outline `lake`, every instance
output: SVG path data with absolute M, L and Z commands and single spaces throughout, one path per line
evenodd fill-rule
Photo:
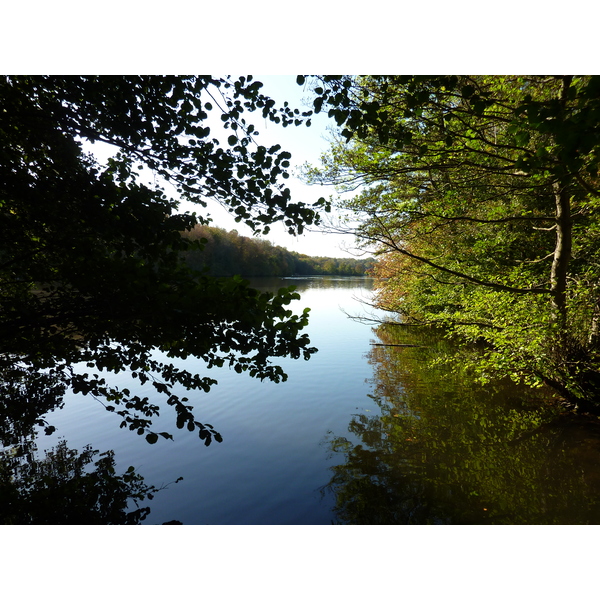
M 119 473 L 132 465 L 148 484 L 169 485 L 146 504 L 152 509 L 145 524 L 159 524 L 176 519 L 184 524 L 455 524 L 600 523 L 600 433 L 597 419 L 565 415 L 546 392 L 534 391 L 505 382 L 483 388 L 465 380 L 434 360 L 455 351 L 440 335 L 377 327 L 368 321 L 353 319 L 348 316 L 369 316 L 373 281 L 367 278 L 316 277 L 252 280 L 253 286 L 268 291 L 295 284 L 302 297 L 291 308 L 312 308 L 308 333 L 318 352 L 308 361 L 280 360 L 289 378 L 283 383 L 261 382 L 226 368 L 205 372 L 220 382 L 208 393 L 190 395 L 198 419 L 213 426 L 224 440 L 206 447 L 196 434 L 176 429 L 174 414 L 164 410 L 153 430 L 173 432 L 174 441 L 162 440 L 152 446 L 135 433 L 119 428 L 120 418 L 86 396 L 67 396 L 65 406 L 47 417 L 57 429 L 55 435 L 37 437 L 40 452 L 65 438 L 70 448 L 80 449 L 89 444 L 100 451 L 113 450 Z M 126 375 L 114 375 L 113 382 L 128 386 Z M 204 373 L 202 361 L 187 368 Z

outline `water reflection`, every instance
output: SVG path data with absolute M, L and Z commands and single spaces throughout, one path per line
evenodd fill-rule
M 70 449 L 64 439 L 43 453 L 38 452 L 35 440 L 40 431 L 50 435 L 55 429 L 47 420 L 48 413 L 62 407 L 65 390 L 64 385 L 50 374 L 41 372 L 31 374 L 17 364 L 3 368 L 0 380 L 0 524 L 140 524 L 150 512 L 150 507 L 139 504 L 151 499 L 158 489 L 145 484 L 143 478 L 131 467 L 121 475 L 116 474 L 113 450 L 102 453 L 88 445 L 81 451 Z
M 275 277 L 249 278 L 250 286 L 261 291 L 266 290 L 273 292 L 282 287 L 295 286 L 298 292 L 303 292 L 310 289 L 338 289 L 359 288 L 365 290 L 372 290 L 375 279 L 369 277 L 337 276 L 293 276 L 291 277 Z
M 11 445 L 18 444 L 20 440 L 32 435 L 35 427 L 43 427 L 48 435 L 54 431 L 54 427 L 48 424 L 45 416 L 56 409 L 62 407 L 64 403 L 65 385 L 54 376 L 44 372 L 30 372 L 17 364 L 3 365 L 0 371 L 0 445 Z
M 349 426 L 350 436 L 330 435 L 327 442 L 331 452 L 344 462 L 332 468 L 333 476 L 324 490 L 335 494 L 337 522 L 351 524 L 600 524 L 600 423 L 597 419 L 561 415 L 555 404 L 538 393 L 511 385 L 481 388 L 460 380 L 446 368 L 432 365 L 432 360 L 438 353 L 453 351 L 447 343 L 432 335 L 410 333 L 382 327 L 377 332 L 382 344 L 412 344 L 416 346 L 374 346 L 367 357 L 373 368 L 373 398 L 381 413 L 354 415 Z
M 284 278 L 251 280 L 252 286 L 272 292 L 294 284 L 304 295 L 296 302 L 295 312 L 311 306 L 310 333 L 321 350 L 310 363 L 291 361 L 284 363 L 291 380 L 284 386 L 249 380 L 226 368 L 218 372 L 219 385 L 197 403 L 223 433 L 226 441 L 219 449 L 199 447 L 197 436 L 176 436 L 175 443 L 148 445 L 142 437 L 133 435 L 99 405 L 88 397 L 65 395 L 64 385 L 47 373 L 36 378 L 16 367 L 0 376 L 0 523 L 159 523 L 175 518 L 187 523 L 329 523 L 329 507 L 319 503 L 317 488 L 323 484 L 328 470 L 318 443 L 332 422 L 345 423 L 355 403 L 344 405 L 354 381 L 347 374 L 348 369 L 357 375 L 355 381 L 362 385 L 369 368 L 361 358 L 368 344 L 369 328 L 355 327 L 339 311 L 372 282 L 363 278 Z M 185 481 L 150 501 L 155 488 L 145 487 L 127 467 L 131 465 L 143 465 L 143 474 L 148 482 L 161 483 L 183 475 Z M 107 377 L 108 385 L 126 387 L 136 393 L 137 389 L 124 373 Z M 173 426 L 167 415 L 154 421 L 169 432 Z M 55 440 L 58 433 L 69 440 L 69 445 Z M 105 455 L 91 448 L 115 448 Z M 197 361 L 188 368 L 200 372 Z
M 69 448 L 64 440 L 40 456 L 32 439 L 17 445 L 0 449 L 0 524 L 88 524 L 140 524 L 150 512 L 149 506 L 139 506 L 144 501 L 151 500 L 158 489 L 145 484 L 143 478 L 131 467 L 121 475 L 116 474 L 114 452 L 110 451 L 100 453 L 87 445 L 81 452 Z

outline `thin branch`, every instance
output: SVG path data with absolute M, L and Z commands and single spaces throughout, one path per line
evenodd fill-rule
M 443 219 L 451 221 L 464 221 L 487 224 L 496 223 L 500 223 L 516 221 L 551 221 L 555 219 L 552 217 L 532 217 L 522 216 L 508 217 L 497 219 L 480 219 L 464 216 L 454 216 L 454 217 L 425 212 L 406 210 L 407 214 L 414 214 L 424 218 L 431 217 Z M 535 229 L 549 231 L 555 228 L 556 224 L 550 228 L 546 229 L 534 227 L 532 228 Z
M 519 294 L 525 294 L 529 293 L 538 294 L 547 294 L 551 293 L 551 289 L 538 287 L 524 288 L 519 288 L 482 280 L 464 273 L 451 269 L 435 263 L 427 258 L 419 256 L 405 249 L 398 246 L 388 234 L 384 240 L 367 236 L 359 233 L 358 236 L 379 242 L 408 257 L 428 265 L 440 271 L 453 275 L 471 282 L 478 285 L 501 291 Z M 385 230 L 385 226 L 380 222 L 381 227 Z

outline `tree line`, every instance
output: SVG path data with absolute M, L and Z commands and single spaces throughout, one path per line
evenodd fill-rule
M 183 232 L 185 238 L 198 243 L 195 248 L 184 251 L 186 264 L 196 271 L 205 272 L 213 276 L 226 277 L 236 275 L 247 277 L 279 277 L 325 275 L 363 276 L 369 273 L 376 260 L 371 257 L 363 259 L 345 258 L 315 257 L 288 250 L 282 247 L 273 245 L 270 241 L 242 236 L 234 229 L 229 232 L 222 228 L 197 225 L 192 230 Z

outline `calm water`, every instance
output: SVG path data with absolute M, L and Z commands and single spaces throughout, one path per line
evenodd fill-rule
M 118 426 L 121 419 L 90 399 L 77 396 L 67 399 L 65 407 L 48 418 L 58 433 L 38 438 L 41 451 L 64 438 L 72 449 L 90 444 L 101 451 L 114 449 L 118 470 L 125 471 L 130 464 L 152 485 L 167 484 L 182 476 L 183 480 L 159 492 L 149 504 L 151 512 L 145 523 L 158 524 L 175 519 L 187 524 L 245 524 L 600 523 L 600 433 L 597 419 L 557 418 L 558 410 L 541 396 L 508 384 L 485 388 L 471 385 L 431 361 L 453 349 L 435 337 L 372 329 L 373 325 L 348 318 L 347 314 L 366 314 L 360 299 L 370 299 L 371 280 L 356 278 L 311 278 L 253 281 L 255 286 L 266 290 L 294 284 L 302 294 L 296 310 L 311 306 L 310 339 L 320 351 L 308 361 L 281 360 L 290 379 L 284 383 L 261 382 L 225 369 L 209 374 L 220 382 L 210 393 L 191 396 L 198 419 L 212 424 L 223 436 L 223 443 L 205 447 L 196 435 L 176 429 L 174 415 L 166 410 L 154 429 L 172 431 L 176 441 L 161 440 L 154 445 Z
M 372 368 L 365 358 L 374 337 L 370 326 L 350 320 L 344 312 L 364 313 L 359 299 L 368 299 L 371 282 L 362 278 L 253 279 L 253 286 L 266 290 L 275 290 L 283 286 L 296 285 L 303 298 L 294 303 L 296 313 L 307 306 L 312 308 L 309 332 L 312 345 L 320 349 L 309 361 L 280 360 L 290 378 L 284 383 L 261 382 L 227 369 L 207 371 L 220 382 L 207 394 L 188 395 L 194 402 L 196 415 L 200 421 L 211 424 L 223 435 L 223 443 L 205 447 L 196 434 L 176 429 L 174 414 L 167 409 L 154 429 L 172 432 L 176 441 L 162 440 L 152 446 L 130 431 L 119 429 L 120 417 L 107 412 L 97 403 L 79 395 L 68 400 L 64 409 L 53 414 L 50 422 L 58 428 L 55 436 L 38 438 L 40 450 L 53 444 L 59 435 L 65 438 L 70 448 L 81 448 L 87 443 L 102 451 L 113 448 L 118 467 L 124 470 L 132 464 L 148 483 L 159 486 L 183 477 L 182 481 L 157 494 L 150 504 L 151 513 L 144 523 L 161 523 L 175 519 L 187 524 L 329 524 L 334 518 L 332 510 L 335 500 L 319 491 L 331 478 L 329 468 L 337 461 L 329 458 L 325 440 L 329 431 L 344 432 L 353 413 L 377 409 L 369 395 Z M 121 383 L 131 388 L 131 383 L 124 376 Z M 195 369 L 204 370 L 200 362 Z

